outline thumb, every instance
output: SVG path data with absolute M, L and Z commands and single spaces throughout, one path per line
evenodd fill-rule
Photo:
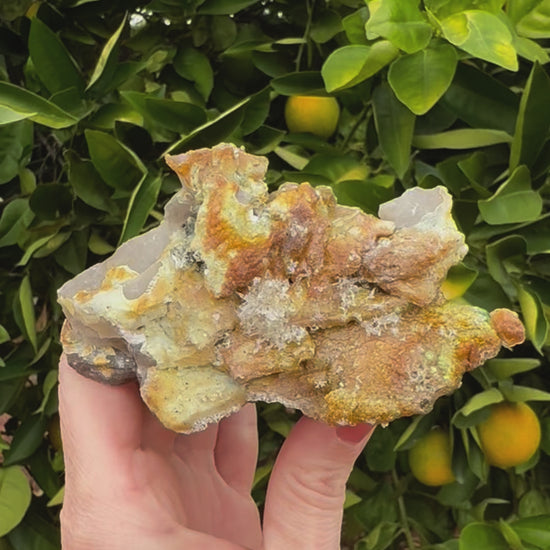
M 340 536 L 346 483 L 355 461 L 372 433 L 374 426 L 365 424 L 354 427 L 331 427 L 303 416 L 295 426 L 282 447 L 272 472 L 266 497 L 264 517 L 264 537 L 266 550 L 273 550 L 293 548 L 323 550 L 334 550 L 340 548 Z

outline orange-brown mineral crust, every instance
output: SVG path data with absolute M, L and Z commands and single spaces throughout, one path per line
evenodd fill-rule
M 137 377 L 145 403 L 169 429 L 186 433 L 199 430 L 237 410 L 248 401 L 280 402 L 330 424 L 387 423 L 399 417 L 428 412 L 437 398 L 459 387 L 462 375 L 497 354 L 501 346 L 511 347 L 523 341 L 525 332 L 515 312 L 499 309 L 490 314 L 477 307 L 445 301 L 439 288 L 449 268 L 465 256 L 467 248 L 451 217 L 451 197 L 443 187 L 428 190 L 414 188 L 380 207 L 378 218 L 351 207 L 338 205 L 330 188 L 288 182 L 270 194 L 263 180 L 268 161 L 226 143 L 211 149 L 198 150 L 165 159 L 182 181 L 182 188 L 167 205 L 165 218 L 159 227 L 122 245 L 108 260 L 85 271 L 59 289 L 59 299 L 67 318 L 61 337 L 70 365 L 90 378 L 116 385 Z

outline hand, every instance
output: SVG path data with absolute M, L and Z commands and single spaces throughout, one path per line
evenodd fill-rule
M 256 465 L 258 444 L 255 407 L 249 404 L 235 414 L 201 432 L 189 435 L 176 434 L 164 428 L 142 402 L 135 384 L 112 387 L 89 380 L 76 373 L 62 357 L 60 364 L 60 411 L 66 470 L 66 488 L 61 520 L 63 550 L 240 550 L 244 548 L 252 550 L 331 550 L 339 548 L 345 485 L 353 464 L 372 432 L 372 426 L 333 428 L 304 417 L 296 425 L 282 447 L 272 472 L 267 493 L 262 527 L 258 511 L 250 495 Z

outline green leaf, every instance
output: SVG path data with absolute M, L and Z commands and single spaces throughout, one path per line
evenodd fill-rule
M 539 389 L 525 386 L 511 385 L 504 383 L 501 386 L 501 390 L 506 399 L 507 400 L 513 402 L 542 401 L 546 402 L 550 401 L 550 393 Z
M 174 59 L 173 64 L 174 68 L 179 75 L 186 79 L 194 82 L 197 89 L 204 99 L 207 100 L 212 90 L 214 81 L 214 74 L 209 60 L 207 56 L 199 50 L 189 47 L 180 47 Z
M 538 516 L 525 518 L 514 521 L 511 525 L 512 527 L 524 542 L 535 545 L 540 548 L 546 548 L 550 547 L 550 530 L 548 527 L 550 523 L 550 515 L 542 515 Z
M 0 537 L 11 531 L 14 527 L 18 525 L 23 518 L 31 502 L 32 493 L 29 482 L 20 467 L 14 466 L 12 467 L 0 467 Z
M 352 44 L 367 44 L 365 25 L 368 19 L 368 8 L 363 7 L 341 19 L 344 31 L 348 40 Z
M 304 156 L 299 152 L 297 152 L 295 147 L 291 146 L 286 147 L 278 146 L 274 151 L 277 156 L 278 156 L 294 168 L 301 171 L 305 168 L 308 162 L 308 158 Z
M 316 71 L 302 71 L 287 74 L 273 79 L 271 83 L 272 88 L 278 93 L 285 96 L 298 95 L 313 95 L 326 92 L 322 77 L 320 72 Z
M 545 513 L 550 514 L 550 498 L 542 492 L 536 489 L 531 489 L 524 494 L 521 498 L 518 507 L 519 516 L 525 518 L 530 518 Z M 547 537 L 548 546 L 550 544 L 550 531 L 547 530 L 543 532 Z
M 520 270 L 525 262 L 526 248 L 526 243 L 523 237 L 516 235 L 510 235 L 491 243 L 486 246 L 486 256 L 488 269 L 491 276 L 494 280 L 498 282 L 510 297 L 515 297 L 517 293 L 515 279 L 511 274 Z
M 328 9 L 320 12 L 315 18 L 312 23 L 310 31 L 310 36 L 313 41 L 319 44 L 323 44 L 332 39 L 336 35 L 343 30 L 342 20 L 337 12 L 333 10 Z
M 475 57 L 494 63 L 512 71 L 518 71 L 518 62 L 516 52 L 513 45 L 513 38 L 511 32 L 498 16 L 485 11 L 477 10 L 466 10 L 443 19 L 440 23 L 443 34 L 448 41 Z
M 397 99 L 388 84 L 383 83 L 373 91 L 373 106 L 375 123 L 380 145 L 389 163 L 396 172 L 399 178 L 403 178 L 410 164 L 410 155 L 415 119 L 415 115 Z
M 520 285 L 518 289 L 518 298 L 520 305 L 527 336 L 540 353 L 548 335 L 549 325 L 545 315 L 543 305 L 538 295 L 525 285 Z
M 469 268 L 462 263 L 450 267 L 447 276 L 442 284 L 441 288 L 446 299 L 449 300 L 461 297 L 474 282 L 478 275 L 478 271 Z
M 463 416 L 467 416 L 488 406 L 497 403 L 502 402 L 504 398 L 503 394 L 496 388 L 491 388 L 476 394 L 470 398 L 464 406 L 454 414 L 462 414 Z
M 180 134 L 185 134 L 192 131 L 199 126 L 206 122 L 206 114 L 203 109 L 191 103 L 152 97 L 147 94 L 129 91 L 122 91 L 121 96 L 152 125 L 159 125 Z
M 14 85 L 7 82 L 0 82 L 0 106 L 12 111 L 18 115 L 24 113 L 29 115 L 29 119 L 35 122 L 55 129 L 64 128 L 74 125 L 78 122 L 77 118 L 63 110 L 53 103 L 29 91 Z
M 421 149 L 473 149 L 503 143 L 510 143 L 512 140 L 511 136 L 505 132 L 499 130 L 485 129 L 473 129 L 465 128 L 428 135 L 416 135 L 413 140 L 413 145 Z
M 25 266 L 33 256 L 40 257 L 47 255 L 48 249 L 52 251 L 56 248 L 61 245 L 63 241 L 67 238 L 66 234 L 59 234 L 53 233 L 37 239 L 27 246 L 24 254 L 21 259 L 17 264 L 17 266 Z M 38 255 L 38 251 L 42 252 L 42 254 Z
M 550 0 L 536 0 L 528 2 L 523 2 L 524 5 L 529 6 L 529 11 L 523 14 L 516 24 L 516 29 L 518 33 L 526 37 L 539 39 L 544 38 L 550 38 Z M 516 1 L 515 4 L 520 3 Z
M 7 330 L 1 325 L 0 326 L 0 344 L 4 343 L 10 340 L 11 339 Z
M 27 168 L 22 167 L 19 171 L 19 178 L 21 191 L 22 195 L 29 195 L 33 193 L 36 188 L 36 176 L 34 172 Z
M 515 127 L 519 103 L 517 96 L 512 91 L 490 75 L 472 66 L 460 62 L 457 67 L 453 82 L 441 100 L 443 104 L 465 122 L 474 128 L 491 128 L 505 131 L 512 135 Z
M 389 472 L 394 468 L 397 457 L 397 453 L 393 450 L 396 443 L 396 438 L 392 431 L 388 429 L 382 429 L 378 428 L 372 435 L 369 441 L 369 444 L 365 450 L 364 455 L 370 471 L 377 472 Z
M 109 134 L 94 130 L 85 130 L 85 136 L 93 165 L 106 183 L 114 189 L 129 190 L 133 190 L 143 178 L 147 170 L 143 165 L 140 159 L 127 147 Z
M 514 46 L 518 55 L 532 62 L 537 62 L 542 65 L 547 63 L 550 61 L 550 57 L 547 53 L 545 49 L 541 47 L 538 43 L 525 37 L 515 36 L 514 39 Z
M 118 209 L 114 201 L 110 198 L 111 190 L 105 183 L 94 167 L 91 161 L 80 159 L 74 152 L 69 150 L 65 153 L 64 157 L 68 167 L 68 176 L 69 182 L 77 196 L 85 203 L 97 209 L 112 213 L 116 213 Z
M 418 3 L 414 0 L 374 0 L 368 3 L 370 17 L 366 25 L 367 38 L 371 40 L 380 36 L 387 39 L 397 47 L 408 53 L 413 53 L 427 47 L 432 35 L 432 27 L 426 21 L 418 8 Z
M 529 170 L 526 166 L 522 165 L 516 168 L 508 180 L 504 182 L 490 198 L 477 201 L 481 216 L 486 222 L 492 225 L 527 222 L 537 220 L 542 212 L 543 204 L 540 194 L 531 188 L 531 180 Z
M 494 13 L 498 13 L 505 2 L 505 0 L 425 0 L 424 3 L 426 9 L 433 13 L 438 19 L 442 19 L 459 12 L 470 9 L 476 9 Z
M 36 323 L 33 296 L 29 277 L 27 274 L 23 279 L 19 288 L 18 296 L 18 300 L 23 320 L 26 336 L 31 344 L 35 352 L 37 351 L 37 338 L 35 325 Z
M 118 52 L 118 45 L 121 34 L 126 24 L 127 16 L 125 15 L 121 23 L 115 32 L 106 43 L 99 57 L 86 89 L 89 90 L 93 86 L 99 83 L 100 79 L 104 78 L 111 79 L 114 75 Z
M 257 130 L 265 121 L 269 114 L 271 105 L 270 88 L 268 87 L 263 90 L 251 96 L 249 101 L 244 109 L 244 115 L 242 123 L 240 127 L 242 134 L 246 136 Z
M 129 204 L 119 242 L 119 245 L 131 238 L 139 234 L 144 225 L 151 210 L 155 205 L 162 181 L 162 177 L 149 174 L 142 181 L 132 194 Z
M 344 510 L 362 501 L 362 498 L 352 491 L 348 489 L 346 489 L 345 496 L 345 500 L 343 506 Z
M 193 148 L 206 147 L 210 147 L 222 141 L 234 131 L 243 120 L 245 107 L 251 99 L 250 95 L 215 118 L 196 128 L 189 134 L 169 147 L 163 154 L 176 154 Z
M 29 457 L 36 451 L 43 441 L 43 437 L 47 424 L 47 418 L 42 415 L 33 415 L 28 418 L 20 425 L 15 434 L 9 450 L 4 455 L 4 465 L 9 466 L 22 462 Z
M 518 374 L 537 368 L 541 363 L 539 359 L 529 358 L 495 358 L 488 360 L 485 364 L 485 366 L 492 375 L 498 380 L 504 380 Z
M 8 204 L 5 207 L 0 218 L 0 247 L 9 246 L 16 244 L 21 236 L 34 218 L 34 214 L 29 206 L 29 200 L 25 198 L 16 198 Z
M 199 8 L 198 13 L 205 15 L 232 15 L 245 8 L 258 2 L 258 0 L 207 0 L 201 4 Z
M 115 250 L 115 247 L 110 244 L 106 241 L 96 232 L 92 232 L 89 239 L 88 245 L 88 249 L 93 253 L 101 256 L 109 254 Z
M 480 523 L 470 523 L 463 528 L 460 535 L 459 544 L 459 550 L 510 550 L 510 547 L 498 529 L 488 524 Z
M 19 174 L 20 169 L 24 156 L 33 143 L 33 124 L 28 121 L 21 121 L 0 127 L 0 185 L 10 181 Z
M 45 506 L 50 507 L 58 506 L 63 504 L 64 498 L 65 486 L 64 486 L 59 489 L 59 490 L 48 502 Z
M 433 46 L 413 54 L 402 56 L 393 62 L 389 69 L 388 76 L 388 81 L 399 100 L 403 103 L 416 115 L 423 115 L 432 108 L 446 91 L 452 82 L 457 63 L 457 56 L 454 48 L 445 44 Z
M 40 514 L 31 508 L 21 523 L 13 530 L 9 533 L 8 538 L 14 550 L 59 550 L 61 546 L 59 528 L 53 523 L 44 518 L 48 516 L 43 512 Z
M 521 99 L 510 155 L 510 169 L 512 170 L 522 163 L 531 167 L 536 160 L 546 140 L 550 125 L 550 110 L 548 106 L 548 98 L 550 94 L 550 79 L 545 71 L 539 64 L 535 63 L 530 74 Z
M 509 548 L 513 550 L 525 550 L 518 535 L 510 526 L 510 525 L 500 517 L 498 525 L 501 533 L 509 545 Z
M 53 94 L 52 101 L 69 110 L 73 110 L 79 106 L 85 86 L 80 72 L 63 44 L 54 32 L 38 18 L 34 17 L 31 22 L 28 43 L 30 57 L 33 63 L 34 69 L 49 92 Z
M 43 396 L 42 401 L 38 409 L 33 414 L 39 414 L 44 412 L 49 400 L 53 390 L 56 386 L 58 381 L 58 369 L 51 369 L 47 374 L 44 380 L 43 385 Z
M 5 106 L 0 106 L 0 125 L 4 125 L 8 124 L 29 118 L 36 115 L 36 112 L 30 113 L 21 113 L 9 108 Z
M 89 230 L 87 226 L 84 229 L 73 232 L 70 239 L 65 242 L 62 247 L 55 252 L 54 256 L 58 264 L 60 265 L 70 273 L 76 275 L 85 269 L 86 264 L 87 254 L 87 249 Z
M 354 86 L 375 74 L 394 59 L 399 53 L 396 47 L 389 42 L 383 40 L 375 43 L 371 46 L 361 45 L 351 45 L 338 48 L 329 55 L 322 68 L 321 72 L 326 88 L 329 93 Z

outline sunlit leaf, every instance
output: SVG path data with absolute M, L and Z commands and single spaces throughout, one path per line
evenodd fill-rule
M 31 502 L 31 498 L 32 494 L 29 482 L 20 467 L 16 466 L 10 467 L 0 467 L 0 537 L 11 531 L 23 518 Z
M 488 146 L 503 143 L 509 143 L 513 140 L 508 133 L 502 131 L 489 129 L 474 129 L 466 128 L 464 129 L 450 130 L 446 132 L 428 135 L 416 135 L 413 140 L 413 145 L 421 149 L 470 149 Z
M 34 310 L 34 303 L 32 290 L 29 277 L 25 276 L 22 281 L 19 288 L 18 299 L 26 335 L 34 350 L 36 353 L 37 347 L 37 338 L 35 324 L 36 322 Z
M 125 15 L 120 25 L 106 43 L 99 57 L 89 81 L 87 87 L 89 89 L 100 80 L 102 76 L 106 75 L 111 78 L 114 74 L 114 65 L 116 61 L 119 40 L 122 32 L 126 24 L 127 18 Z
M 461 532 L 459 542 L 459 550 L 510 550 L 508 543 L 496 527 L 483 523 L 469 523 Z
M 450 268 L 445 279 L 441 285 L 441 289 L 446 299 L 449 300 L 455 299 L 461 297 L 473 283 L 478 275 L 477 271 L 469 268 L 461 263 Z
M 511 377 L 516 374 L 522 373 L 537 368 L 541 363 L 539 359 L 531 358 L 495 358 L 488 360 L 485 364 L 485 366 L 494 377 L 499 380 L 503 380 Z
M 518 296 L 524 323 L 528 337 L 539 352 L 544 344 L 548 335 L 549 325 L 545 315 L 543 306 L 540 299 L 537 294 L 527 287 L 522 284 L 518 290 Z
M 444 36 L 451 43 L 478 58 L 494 63 L 515 72 L 518 68 L 517 56 L 513 44 L 513 37 L 508 28 L 498 16 L 482 10 L 466 10 L 455 14 L 440 21 L 440 25 Z
M 517 0 L 512 4 L 523 4 L 522 16 L 519 19 L 516 24 L 517 31 L 524 36 L 531 38 L 550 38 L 550 0 L 532 0 L 528 2 L 518 2 Z M 524 12 L 525 7 L 528 11 Z
M 504 383 L 500 388 L 507 401 L 515 402 L 538 401 L 543 401 L 547 402 L 550 401 L 550 393 L 533 387 L 513 385 L 508 385 Z
M 468 400 L 468 401 L 457 413 L 467 416 L 490 405 L 503 401 L 504 397 L 500 391 L 496 388 L 492 388 L 476 394 Z
M 449 87 L 453 78 L 457 62 L 457 56 L 454 48 L 444 44 L 424 49 L 413 54 L 402 56 L 393 62 L 388 73 L 388 80 L 398 99 L 417 115 L 422 115 L 432 108 Z
M 490 198 L 478 201 L 479 210 L 482 217 L 487 223 L 496 225 L 534 221 L 540 216 L 543 206 L 542 196 L 532 189 L 529 169 L 523 165 L 516 168 L 508 180 L 504 182 Z
M 414 53 L 426 47 L 432 35 L 432 27 L 426 21 L 418 8 L 418 3 L 414 0 L 374 0 L 368 3 L 370 15 L 366 25 L 367 38 L 372 39 L 380 36 L 387 39 L 400 49 L 408 53 Z
M 0 82 L 0 106 L 8 110 L 12 109 L 17 115 L 24 114 L 28 114 L 30 120 L 52 128 L 64 128 L 72 125 L 79 121 L 77 118 L 63 110 L 53 103 L 23 88 L 19 87 L 7 82 Z
M 533 517 L 518 519 L 511 524 L 513 528 L 524 542 L 535 545 L 540 548 L 548 548 L 550 545 L 550 531 L 548 527 L 550 520 L 550 515 L 546 514 Z
M 394 59 L 399 54 L 398 49 L 389 42 L 384 40 L 376 42 L 371 46 L 361 45 L 354 45 L 344 46 L 333 51 L 326 59 L 321 71 L 328 93 L 354 86 L 375 74 Z

